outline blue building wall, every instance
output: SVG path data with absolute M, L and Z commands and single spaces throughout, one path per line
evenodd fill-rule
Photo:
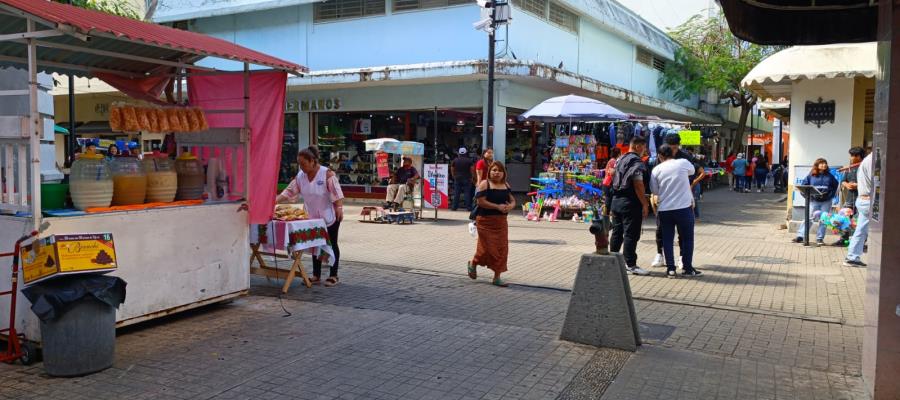
M 306 4 L 237 14 L 194 19 L 190 26 L 191 30 L 222 38 L 308 67 L 313 70 L 371 67 L 404 64 L 482 59 L 486 58 L 486 33 L 472 29 L 472 23 L 480 18 L 479 8 L 474 4 L 427 10 L 393 13 L 388 0 L 385 15 L 313 24 L 313 4 Z M 604 28 L 588 17 L 579 17 L 579 33 L 573 33 L 522 11 L 513 9 L 513 20 L 508 33 L 509 59 L 513 52 L 517 59 L 555 66 L 562 62 L 563 69 L 652 97 L 671 100 L 669 96 L 659 90 L 657 83 L 659 71 L 635 61 L 636 47 L 631 41 Z M 225 61 L 208 61 L 205 65 L 238 70 L 238 65 Z M 696 107 L 696 99 L 679 103 Z M 507 33 L 500 29 L 498 39 L 507 39 Z M 502 42 L 498 44 L 498 52 L 508 45 Z

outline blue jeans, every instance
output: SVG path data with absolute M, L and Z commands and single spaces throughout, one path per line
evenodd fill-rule
M 864 250 L 864 246 L 867 239 L 868 233 L 869 214 L 871 206 L 871 199 L 864 199 L 858 198 L 855 203 L 857 210 L 857 226 L 850 240 L 846 259 L 852 261 L 860 261 Z
M 658 213 L 662 233 L 663 249 L 668 270 L 673 271 L 676 269 L 674 258 L 674 242 L 676 227 L 680 240 L 680 251 L 684 270 L 689 271 L 693 270 L 692 260 L 694 243 L 694 224 L 695 220 L 691 208 L 685 208 L 676 210 L 662 211 Z
M 470 212 L 473 207 L 473 191 L 474 187 L 471 183 L 469 179 L 459 179 L 454 182 L 454 192 L 452 202 L 451 209 L 455 210 L 458 208 L 461 198 L 464 199 L 464 203 Z M 464 193 L 465 197 L 461 197 Z
M 694 203 L 693 212 L 695 219 L 700 217 L 699 203 L 701 194 L 701 189 L 702 183 L 698 183 L 698 184 L 692 188 L 693 193 Z
M 816 201 L 810 200 L 810 208 L 808 212 L 810 216 L 810 228 L 813 224 L 818 223 L 818 227 L 816 240 L 824 240 L 826 232 L 826 224 L 819 222 L 819 218 L 813 218 L 814 211 L 820 211 L 823 213 L 831 211 L 832 205 L 832 201 Z M 798 238 L 804 238 L 806 231 L 806 226 L 805 221 L 803 222 L 798 230 L 797 235 Z

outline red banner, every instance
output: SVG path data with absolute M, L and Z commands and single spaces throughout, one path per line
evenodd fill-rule
M 390 177 L 390 173 L 388 164 L 388 160 L 389 154 L 382 152 L 378 152 L 380 153 L 376 153 L 376 162 L 378 178 L 382 179 Z

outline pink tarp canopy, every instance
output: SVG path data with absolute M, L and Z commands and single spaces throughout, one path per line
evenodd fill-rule
M 287 73 L 279 71 L 262 71 L 250 73 L 249 109 L 250 117 L 249 124 L 251 132 L 249 174 L 250 224 L 267 224 L 273 213 L 281 153 Z M 217 75 L 188 75 L 188 95 L 191 105 L 207 110 L 234 110 L 243 108 L 244 75 L 240 74 L 221 74 Z M 226 113 L 216 114 L 208 113 L 207 118 L 210 127 L 219 128 L 241 128 L 244 124 L 244 115 Z M 235 177 L 235 182 L 242 182 L 243 177 Z

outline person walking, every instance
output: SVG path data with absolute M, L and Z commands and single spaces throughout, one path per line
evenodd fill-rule
M 726 170 L 729 180 L 729 186 L 732 190 L 736 190 L 736 177 L 734 173 L 734 168 L 732 164 L 737 158 L 737 153 L 731 152 L 720 167 L 724 168 Z
M 746 182 L 746 173 L 750 164 L 744 158 L 744 154 L 739 152 L 736 158 L 731 165 L 733 169 L 733 174 L 736 184 L 735 191 L 740 192 L 745 192 L 747 187 Z
M 856 216 L 858 211 L 855 205 L 858 195 L 858 172 L 859 166 L 865 155 L 865 150 L 861 147 L 856 146 L 848 150 L 850 160 L 850 164 L 846 167 L 842 168 L 843 176 L 840 185 L 840 189 L 843 194 L 843 201 L 841 205 L 842 208 L 850 208 Z M 832 245 L 841 247 L 845 246 L 850 239 L 850 234 L 845 232 L 840 239 Z
M 480 185 L 480 183 L 488 179 L 489 168 L 490 164 L 494 161 L 493 156 L 494 151 L 490 146 L 483 151 L 482 159 L 478 160 L 475 166 L 476 178 L 476 185 Z
M 767 177 L 769 173 L 769 169 L 767 159 L 764 155 L 760 155 L 755 163 L 754 174 L 755 182 L 756 180 L 757 192 L 759 193 L 763 192 L 766 184 Z
M 813 222 L 818 222 L 818 227 L 816 239 L 816 245 L 820 246 L 824 244 L 824 239 L 826 232 L 826 224 L 818 220 L 817 215 L 831 211 L 834 197 L 836 196 L 838 185 L 838 181 L 831 173 L 829 169 L 828 162 L 823 158 L 818 158 L 814 163 L 809 175 L 802 180 L 801 184 L 814 186 L 821 194 L 810 192 L 810 206 L 808 211 L 810 218 L 810 229 Z M 808 230 L 805 222 L 798 229 L 797 236 L 794 240 L 795 243 L 802 243 Z
M 692 207 L 694 201 L 688 176 L 696 171 L 694 165 L 685 159 L 676 159 L 674 149 L 667 144 L 662 146 L 657 153 L 660 162 L 651 173 L 650 185 L 652 193 L 658 197 L 658 216 L 660 229 L 662 233 L 662 242 L 668 277 L 672 278 L 676 277 L 676 267 L 674 253 L 674 242 L 676 227 L 678 233 L 681 259 L 683 266 L 682 276 L 691 277 L 703 274 L 694 268 L 692 263 L 694 239 L 694 214 Z
M 641 233 L 642 220 L 648 216 L 649 205 L 646 195 L 645 181 L 649 180 L 647 169 L 641 158 L 646 152 L 646 139 L 639 137 L 633 137 L 630 143 L 629 152 L 619 158 L 616 165 L 611 188 L 608 192 L 607 200 L 608 208 L 604 208 L 604 214 L 612 214 L 612 229 L 609 248 L 611 252 L 618 252 L 622 249 L 625 260 L 627 272 L 636 275 L 649 275 L 649 272 L 637 266 L 637 256 L 636 249 Z
M 852 236 L 851 236 L 847 255 L 843 265 L 850 267 L 866 267 L 867 265 L 861 260 L 868 234 L 868 228 L 872 203 L 873 179 L 873 158 L 871 152 L 860 162 L 857 173 L 857 197 L 855 201 L 857 220 L 857 226 Z
M 334 255 L 330 269 L 329 276 L 325 282 L 325 287 L 333 287 L 339 283 L 338 273 L 340 257 L 340 250 L 338 244 L 339 229 L 343 218 L 343 202 L 344 196 L 336 174 L 328 168 L 319 164 L 319 153 L 316 147 L 311 146 L 299 152 L 297 158 L 300 170 L 296 177 L 289 184 L 276 198 L 276 203 L 298 202 L 302 196 L 305 208 L 310 219 L 323 219 L 327 227 L 327 231 Z M 321 283 L 322 261 L 321 256 L 312 256 L 313 276 L 310 280 L 313 284 Z
M 450 170 L 451 176 L 454 180 L 454 191 L 451 209 L 456 212 L 462 198 L 468 211 L 472 210 L 474 201 L 473 196 L 473 186 L 474 162 L 472 158 L 468 156 L 466 147 L 460 147 L 458 151 L 458 156 L 453 162 Z
M 493 271 L 492 285 L 504 287 L 509 286 L 501 278 L 501 274 L 507 271 L 508 251 L 508 227 L 507 216 L 509 212 L 515 208 L 516 200 L 512 195 L 507 176 L 507 171 L 504 165 L 498 161 L 494 161 L 489 165 L 487 179 L 479 183 L 476 196 L 478 205 L 476 223 L 478 236 L 476 252 L 472 259 L 468 264 L 467 272 L 470 279 L 477 279 L 477 266 L 485 266 Z

